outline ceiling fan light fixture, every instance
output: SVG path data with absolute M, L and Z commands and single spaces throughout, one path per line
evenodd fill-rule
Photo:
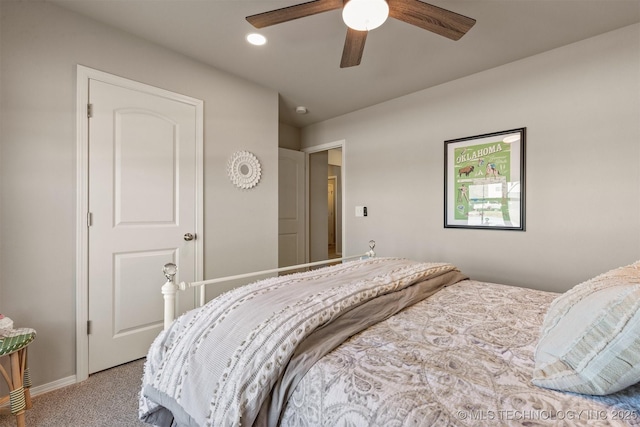
M 342 14 L 343 20 L 348 27 L 358 31 L 370 31 L 382 25 L 386 20 L 389 14 L 389 7 L 386 0 L 349 0 L 344 6 Z
M 267 40 L 265 39 L 267 38 L 262 35 L 257 33 L 251 33 L 246 36 L 246 40 L 251 44 L 257 46 L 261 46 L 265 44 L 266 44 Z

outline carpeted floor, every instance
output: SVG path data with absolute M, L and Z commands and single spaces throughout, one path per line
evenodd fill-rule
M 32 399 L 34 407 L 26 412 L 26 427 L 141 427 L 150 425 L 140 422 L 137 417 L 138 403 L 138 395 L 140 390 L 144 359 L 143 359 L 91 375 L 86 381 L 67 387 L 37 396 Z M 16 426 L 15 416 L 10 415 L 0 415 L 0 427 Z

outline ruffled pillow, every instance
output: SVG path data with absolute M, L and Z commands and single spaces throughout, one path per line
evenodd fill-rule
M 557 390 L 596 395 L 605 395 L 619 391 L 640 381 L 640 261 L 633 264 L 615 269 L 580 284 L 558 297 L 551 305 L 542 324 L 541 337 L 536 349 L 533 382 L 537 386 Z

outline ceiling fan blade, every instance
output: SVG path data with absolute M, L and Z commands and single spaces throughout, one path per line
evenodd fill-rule
M 262 28 L 296 19 L 313 15 L 332 10 L 342 8 L 344 4 L 342 0 L 315 0 L 304 3 L 270 11 L 246 17 L 246 20 L 256 28 Z
M 369 31 L 360 31 L 347 28 L 347 33 L 340 66 L 342 68 L 356 66 L 360 64 L 368 32 Z
M 476 20 L 418 0 L 387 0 L 390 9 L 389 16 L 394 18 L 430 31 L 453 40 L 459 40 L 475 24 Z

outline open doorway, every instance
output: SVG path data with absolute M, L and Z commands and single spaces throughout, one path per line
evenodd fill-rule
M 328 228 L 327 232 L 328 238 L 328 258 L 342 258 L 343 248 L 342 236 L 343 220 L 342 212 L 343 208 L 342 202 L 343 200 L 342 196 L 343 190 L 342 181 L 343 177 L 342 148 L 328 150 L 328 178 L 327 191 L 328 195 L 327 199 L 328 205 Z
M 322 148 L 310 153 L 308 158 L 309 206 L 308 222 L 309 226 L 309 262 L 317 261 L 332 258 L 340 258 L 343 254 L 343 220 L 344 156 L 343 142 L 339 142 L 335 146 Z
M 279 165 L 279 239 L 278 255 L 280 267 L 342 257 L 345 242 L 344 213 L 343 207 L 345 198 L 345 141 L 338 141 L 333 143 L 325 144 L 300 151 L 280 148 Z
M 329 176 L 328 181 L 328 258 L 339 258 L 339 257 L 336 245 L 336 233 L 337 229 L 336 224 L 336 190 L 337 176 Z

